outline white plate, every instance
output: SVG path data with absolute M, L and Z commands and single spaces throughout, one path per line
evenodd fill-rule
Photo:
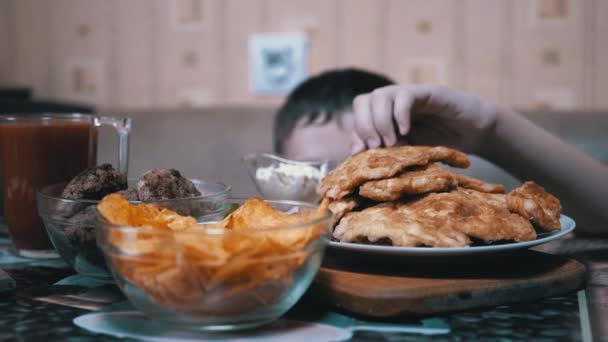
M 420 256 L 429 257 L 468 256 L 499 253 L 528 248 L 549 242 L 558 239 L 574 230 L 576 224 L 573 219 L 562 214 L 560 218 L 561 228 L 559 231 L 537 233 L 537 239 L 531 241 L 480 246 L 452 248 L 409 247 L 400 247 L 340 242 L 330 241 L 330 247 L 341 250 L 365 254 L 372 254 L 392 256 Z

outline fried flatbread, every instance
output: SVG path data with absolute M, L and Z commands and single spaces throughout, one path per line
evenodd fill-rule
M 506 195 L 506 202 L 509 210 L 516 213 L 529 220 L 534 224 L 542 229 L 552 231 L 561 229 L 561 225 L 559 220 L 562 210 L 560 201 L 554 196 L 545 191 L 545 189 L 534 182 L 528 181 L 520 187 L 513 190 Z
M 365 182 L 359 189 L 359 194 L 364 197 L 379 201 L 392 201 L 397 200 L 404 195 L 410 195 L 421 194 L 431 192 L 440 192 L 449 190 L 458 186 L 483 192 L 496 193 L 504 193 L 504 186 L 497 184 L 488 183 L 443 169 L 435 164 L 429 164 L 424 166 L 416 166 L 407 169 L 395 177 L 384 179 Z
M 352 212 L 342 219 L 334 231 L 334 237 L 343 242 L 369 242 L 388 241 L 395 246 L 460 247 L 470 245 L 470 238 L 476 238 L 489 243 L 502 240 L 527 241 L 536 239 L 536 233 L 529 221 L 516 214 L 512 214 L 505 208 L 485 202 L 479 197 L 461 189 L 457 189 L 450 192 L 428 194 L 418 199 L 405 202 L 388 202 L 357 212 Z
M 351 242 L 385 244 L 404 247 L 426 246 L 433 247 L 467 247 L 471 242 L 467 235 L 448 227 L 436 227 L 422 217 L 411 217 L 397 202 L 386 202 L 359 212 L 352 212 L 346 215 L 335 228 L 333 236 L 341 242 Z
M 357 207 L 361 204 L 362 198 L 355 195 L 351 195 L 338 200 L 333 200 L 329 202 L 328 208 L 333 214 L 333 222 L 334 224 L 340 221 L 340 219 Z
M 500 184 L 489 183 L 473 178 L 457 173 L 451 173 L 456 177 L 457 181 L 459 187 L 469 189 L 475 190 L 484 193 L 491 193 L 504 194 L 505 190 L 504 186 Z
M 508 210 L 506 199 L 506 194 L 500 193 L 492 193 L 482 192 L 472 189 L 461 188 L 458 190 L 478 199 L 479 200 L 496 207 L 500 209 Z
M 399 146 L 401 147 L 380 148 L 372 149 L 353 155 L 326 176 L 322 181 L 317 192 L 322 197 L 328 197 L 332 199 L 341 199 L 354 191 L 358 186 L 367 181 L 392 177 L 411 166 L 421 166 L 438 161 L 457 167 L 468 167 L 470 163 L 466 154 L 456 150 L 440 146 L 436 147 L 420 146 Z
M 359 189 L 359 194 L 364 197 L 379 201 L 392 201 L 397 200 L 405 194 L 418 194 L 443 191 L 456 187 L 458 183 L 454 174 L 434 164 L 428 164 L 430 165 L 413 167 L 408 169 L 396 177 L 385 179 L 365 182 Z

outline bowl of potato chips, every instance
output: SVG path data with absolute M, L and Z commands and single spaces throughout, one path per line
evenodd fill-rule
M 226 199 L 226 210 L 211 216 L 218 220 L 201 220 L 180 213 L 179 207 L 167 208 L 161 203 L 132 204 L 117 193 L 105 197 L 98 206 L 100 224 L 97 240 L 117 284 L 133 304 L 147 316 L 172 324 L 202 330 L 230 330 L 250 328 L 274 321 L 291 308 L 306 291 L 319 268 L 331 231 L 331 215 L 325 202 L 318 206 L 306 203 L 287 201 L 268 201 L 255 197 L 248 199 Z M 205 200 L 200 200 L 200 206 L 206 205 Z

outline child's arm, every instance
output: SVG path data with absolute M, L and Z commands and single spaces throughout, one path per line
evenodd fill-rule
M 481 156 L 493 162 L 509 171 L 522 180 L 534 180 L 556 195 L 562 201 L 565 214 L 574 216 L 581 232 L 608 235 L 608 167 L 602 164 L 559 139 L 540 127 L 532 123 L 518 113 L 502 109 L 497 117 L 496 123 L 481 150 Z
M 608 167 L 572 147 L 513 111 L 501 109 L 480 99 L 442 87 L 432 86 L 389 86 L 356 98 L 354 103 L 355 125 L 356 129 L 353 138 L 353 152 L 382 145 L 394 145 L 400 135 L 413 144 L 447 145 L 478 155 L 497 164 L 521 179 L 535 181 L 560 198 L 566 214 L 574 217 L 579 226 L 578 231 L 608 235 Z

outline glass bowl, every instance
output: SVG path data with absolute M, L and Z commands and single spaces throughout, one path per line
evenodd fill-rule
M 189 329 L 214 331 L 243 329 L 258 326 L 276 320 L 291 308 L 307 290 L 320 266 L 325 248 L 330 238 L 331 216 L 329 212 L 322 217 L 303 224 L 260 229 L 228 230 L 201 227 L 179 232 L 167 230 L 113 225 L 101 217 L 98 241 L 117 284 L 132 303 L 145 314 L 151 318 Z M 265 201 L 275 208 L 285 212 L 312 211 L 318 207 L 306 203 L 285 201 Z M 245 199 L 227 199 L 228 208 L 237 208 Z M 200 204 L 205 206 L 205 201 L 201 199 Z M 222 215 L 227 215 L 228 209 Z
M 242 160 L 246 167 L 260 194 L 266 199 L 279 200 L 288 200 L 301 201 L 313 203 L 319 199 L 316 193 L 316 188 L 325 175 L 337 164 L 331 161 L 298 161 L 286 159 L 273 154 L 263 153 L 255 153 L 244 156 Z
M 79 274 L 102 280 L 112 280 L 111 275 L 107 267 L 102 253 L 96 244 L 96 230 L 98 223 L 96 207 L 99 201 L 95 200 L 80 200 L 68 199 L 59 197 L 67 183 L 49 185 L 37 193 L 37 202 L 38 212 L 41 217 L 48 235 L 53 245 L 61 257 Z M 225 209 L 225 200 L 230 196 L 231 188 L 225 184 L 191 179 L 202 195 L 185 199 L 161 201 L 165 207 L 173 208 L 201 220 L 214 218 L 218 211 Z M 206 207 L 200 206 L 200 201 L 205 199 Z M 131 186 L 135 181 L 129 180 Z M 137 200 L 130 203 L 139 203 Z

